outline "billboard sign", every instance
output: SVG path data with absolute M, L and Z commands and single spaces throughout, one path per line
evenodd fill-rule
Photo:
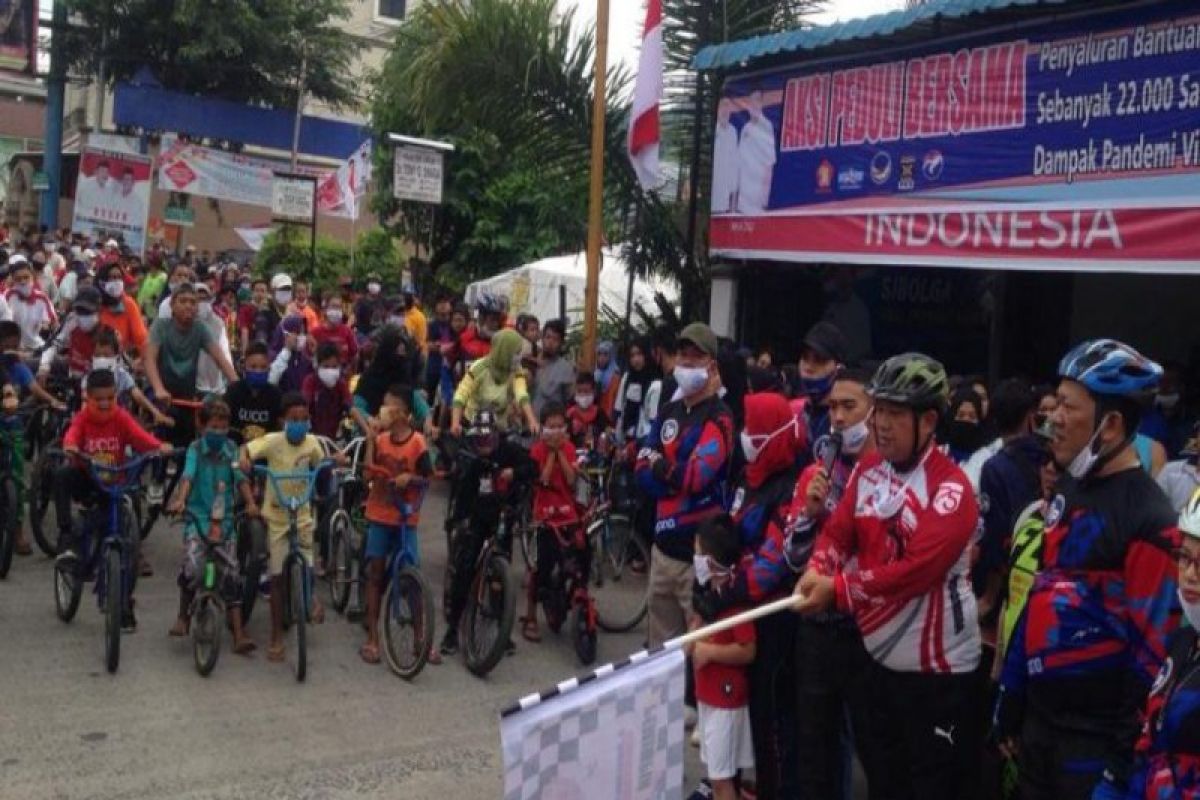
M 0 3 L 0 71 L 4 71 L 31 74 L 35 71 L 38 13 L 38 0 L 8 0 Z
M 105 149 L 89 144 L 83 150 L 80 157 L 79 175 L 75 196 L 73 229 L 100 241 L 110 238 L 118 239 L 135 252 L 144 252 L 147 231 L 151 189 L 151 158 L 123 149 Z

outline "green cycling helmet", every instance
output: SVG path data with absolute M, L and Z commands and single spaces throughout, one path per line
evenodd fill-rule
M 905 353 L 888 359 L 878 368 L 867 390 L 869 395 L 876 401 L 883 400 L 910 407 L 917 411 L 933 409 L 943 414 L 948 406 L 949 384 L 946 372 L 941 363 L 930 357 L 919 353 Z

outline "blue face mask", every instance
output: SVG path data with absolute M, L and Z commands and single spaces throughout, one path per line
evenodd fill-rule
M 299 444 L 308 434 L 310 430 L 310 423 L 307 419 L 303 421 L 288 421 L 285 425 L 285 434 L 288 441 L 293 444 Z
M 806 396 L 820 398 L 828 395 L 832 388 L 837 373 L 836 370 L 824 377 L 817 379 L 812 379 L 800 378 L 800 384 L 801 390 Z
M 264 388 L 268 383 L 268 371 L 246 370 L 245 375 L 246 383 L 253 388 Z
M 224 445 L 228 440 L 227 431 L 206 431 L 204 434 L 204 441 L 207 447 L 212 451 L 218 451 L 222 449 Z

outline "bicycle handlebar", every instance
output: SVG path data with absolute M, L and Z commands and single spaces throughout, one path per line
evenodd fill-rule
M 274 495 L 280 506 L 291 512 L 295 512 L 311 501 L 315 488 L 317 478 L 323 468 L 336 464 L 332 459 L 323 459 L 310 470 L 295 470 L 283 472 L 276 472 L 263 465 L 254 465 L 253 470 L 254 474 L 266 476 L 269 480 Z M 288 495 L 283 492 L 280 485 L 281 481 L 306 481 L 306 488 L 302 495 Z
M 110 494 L 123 494 L 133 489 L 136 478 L 146 464 L 165 458 L 173 458 L 183 453 L 184 449 L 175 449 L 170 452 L 152 451 L 137 455 L 119 465 L 105 464 L 88 455 L 76 452 L 68 454 L 82 461 L 88 466 L 90 475 L 102 490 Z M 112 476 L 124 476 L 126 480 L 116 481 L 110 480 Z

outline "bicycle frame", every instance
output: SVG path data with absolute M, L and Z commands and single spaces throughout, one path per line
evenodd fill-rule
M 289 520 L 287 536 L 289 545 L 289 551 L 285 564 L 285 574 L 287 570 L 287 563 L 295 559 L 299 561 L 304 572 L 302 607 L 306 615 L 311 607 L 312 595 L 311 569 L 303 557 L 299 541 L 298 515 L 301 508 L 311 503 L 318 477 L 322 469 L 335 463 L 330 459 L 323 459 L 310 470 L 298 470 L 283 472 L 276 472 L 262 465 L 254 465 L 254 474 L 265 476 L 279 505 L 287 511 Z M 282 481 L 304 481 L 306 489 L 301 495 L 287 495 L 280 486 Z
M 93 561 L 115 547 L 121 553 L 122 591 L 126 597 L 131 587 L 129 560 L 132 544 L 123 541 L 120 528 L 120 508 L 125 497 L 139 490 L 138 478 L 146 465 L 163 457 L 158 452 L 138 456 L 118 466 L 102 464 L 85 457 L 93 483 L 102 493 L 108 506 L 108 518 L 107 529 L 101 538 L 100 545 L 88 560 Z M 104 581 L 100 579 L 96 581 L 96 594 L 102 601 L 110 587 L 103 586 Z M 111 480 L 115 476 L 121 480 Z

